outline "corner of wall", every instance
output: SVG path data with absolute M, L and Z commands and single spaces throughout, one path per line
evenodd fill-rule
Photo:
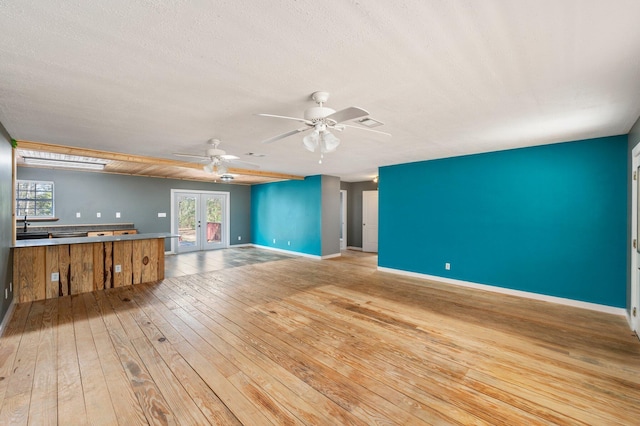
M 0 296 L 2 301 L 0 304 L 0 323 L 2 322 L 12 306 L 13 296 L 13 286 L 11 285 L 13 272 L 11 250 L 14 229 L 13 202 L 13 187 L 14 159 L 13 148 L 11 145 L 11 137 L 0 122 L 0 287 L 1 291 Z

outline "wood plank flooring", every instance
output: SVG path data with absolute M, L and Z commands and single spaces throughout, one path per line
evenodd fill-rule
M 252 248 L 238 248 L 167 257 L 165 281 L 154 284 L 132 286 L 17 305 L 0 344 L 0 425 L 162 424 L 279 425 L 356 425 L 485 424 L 640 425 L 640 344 L 623 317 L 419 280 L 376 271 L 376 256 L 347 250 L 341 258 L 320 261 Z

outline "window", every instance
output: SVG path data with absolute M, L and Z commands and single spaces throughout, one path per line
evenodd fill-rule
M 16 183 L 16 214 L 17 218 L 23 217 L 36 218 L 54 218 L 54 183 L 45 181 L 32 181 L 18 180 Z

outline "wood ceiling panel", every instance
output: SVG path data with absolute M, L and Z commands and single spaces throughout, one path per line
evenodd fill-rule
M 205 172 L 202 163 L 195 163 L 182 161 L 125 154 L 35 142 L 31 141 L 19 140 L 17 150 L 17 164 L 22 167 L 52 168 L 53 167 L 28 165 L 24 161 L 24 156 L 38 156 L 42 158 L 50 158 L 52 153 L 59 154 L 88 157 L 105 160 L 106 164 L 103 170 L 81 170 L 101 173 L 125 174 L 129 175 L 210 182 L 220 182 L 219 176 Z M 301 180 L 305 177 L 274 172 L 228 167 L 228 173 L 234 176 L 234 180 L 224 183 L 248 185 L 286 180 Z M 57 168 L 80 171 L 76 168 L 55 167 Z

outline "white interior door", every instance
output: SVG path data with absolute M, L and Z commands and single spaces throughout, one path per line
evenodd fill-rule
M 178 253 L 225 248 L 229 246 L 229 192 L 191 191 L 172 190 L 172 216 L 173 220 L 172 232 L 179 235 L 177 242 L 172 243 L 173 251 Z
M 347 244 L 347 190 L 340 190 L 340 205 L 341 211 L 340 218 L 341 222 L 340 241 L 340 250 L 346 250 Z
M 366 252 L 378 252 L 378 191 L 363 191 L 363 210 L 362 241 L 362 249 Z
M 640 217 L 639 213 L 640 207 L 640 185 L 638 184 L 640 180 L 640 144 L 632 150 L 632 177 L 631 181 L 632 189 L 632 216 L 631 224 L 632 232 L 631 237 L 632 241 L 631 254 L 631 282 L 630 325 L 640 338 Z

